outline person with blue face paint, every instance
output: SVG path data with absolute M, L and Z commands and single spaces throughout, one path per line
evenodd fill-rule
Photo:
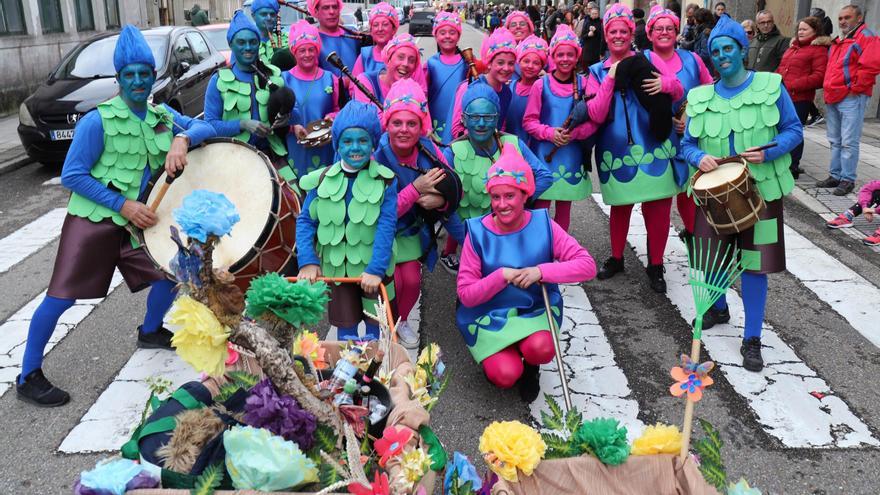
M 393 171 L 371 158 L 382 133 L 378 113 L 372 104 L 350 101 L 337 115 L 331 128 L 333 146 L 340 158 L 336 163 L 309 173 L 300 180 L 300 188 L 307 193 L 297 224 L 299 279 L 314 281 L 319 277 L 361 277 L 360 285 L 346 284 L 332 285 L 328 310 L 329 322 L 338 328 L 338 340 L 363 340 L 358 334 L 358 325 L 363 319 L 366 327 L 365 339 L 379 339 L 378 322 L 363 317 L 363 311 L 375 312 L 374 306 L 380 282 L 385 285 L 394 311 L 394 287 L 393 283 L 395 240 L 397 221 L 397 180 Z
M 77 123 L 74 138 L 62 169 L 62 185 L 72 191 L 61 233 L 58 252 L 47 295 L 36 310 L 30 324 L 20 375 L 16 379 L 17 398 L 44 408 L 60 406 L 70 401 L 69 394 L 51 383 L 44 375 L 42 365 L 44 350 L 61 315 L 79 299 L 105 298 L 116 268 L 120 271 L 129 288 L 134 292 L 150 287 L 146 315 L 138 331 L 138 347 L 171 349 L 171 332 L 162 327 L 162 321 L 175 296 L 174 284 L 155 266 L 126 228 L 131 224 L 141 229 L 157 224 L 157 216 L 137 198 L 144 192 L 152 175 L 163 169 L 172 176 L 184 169 L 187 149 L 215 135 L 213 128 L 202 121 L 184 116 L 166 106 L 153 106 L 147 102 L 156 78 L 154 57 L 142 34 L 133 25 L 127 25 L 120 34 L 114 51 L 114 62 L 120 94 L 100 104 Z
M 235 138 L 252 145 L 269 156 L 282 178 L 289 182 L 295 182 L 295 174 L 287 161 L 287 146 L 284 133 L 280 136 L 272 129 L 269 112 L 269 98 L 272 91 L 283 91 L 284 82 L 279 69 L 260 60 L 260 33 L 256 25 L 241 11 L 236 11 L 226 34 L 233 56 L 232 67 L 221 69 L 210 78 L 205 95 L 204 118 L 215 130 L 218 136 Z M 284 109 L 284 113 L 293 113 L 293 108 Z M 263 76 L 268 76 L 268 82 Z
M 713 85 L 700 86 L 689 91 L 687 112 L 688 120 L 682 143 L 682 153 L 688 164 L 706 173 L 718 167 L 717 159 L 739 153 L 748 163 L 748 168 L 767 207 L 754 226 L 738 234 L 718 235 L 709 224 L 703 211 L 698 209 L 695 221 L 694 234 L 703 245 L 722 250 L 732 245 L 738 246 L 745 271 L 742 276 L 742 295 L 745 317 L 744 338 L 741 347 L 744 368 L 755 372 L 762 371 L 761 336 L 768 286 L 767 274 L 785 271 L 783 199 L 795 186 L 789 167 L 791 161 L 789 153 L 802 141 L 803 129 L 791 99 L 784 87 L 779 74 L 747 71 L 743 64 L 743 51 L 748 48 L 748 39 L 742 26 L 724 14 L 710 34 L 709 47 L 713 65 L 722 78 Z M 724 296 L 703 317 L 703 328 L 707 329 L 718 323 L 727 323 L 731 317 Z M 762 151 L 757 149 L 772 142 L 777 146 Z
M 289 47 L 288 40 L 288 34 L 277 30 L 280 6 L 278 0 L 253 0 L 250 8 L 254 22 L 259 31 L 259 52 L 260 58 L 267 62 L 271 61 L 277 51 L 288 51 Z
M 465 135 L 453 141 L 443 152 L 446 160 L 459 176 L 463 187 L 463 196 L 456 214 L 462 221 L 484 215 L 490 211 L 490 198 L 484 187 L 483 181 L 490 166 L 499 156 L 504 144 L 511 143 L 533 170 L 535 178 L 535 193 L 528 199 L 532 202 L 552 186 L 553 178 L 545 163 L 534 154 L 522 140 L 515 135 L 499 132 L 502 105 L 495 90 L 486 83 L 476 82 L 469 86 L 462 96 L 460 101 L 463 112 L 460 118 L 466 130 Z M 449 236 L 440 261 L 446 270 L 454 274 L 458 269 L 458 258 L 455 253 L 459 245 L 453 236 Z M 455 217 L 449 220 L 454 225 Z M 458 228 L 453 225 L 450 229 Z

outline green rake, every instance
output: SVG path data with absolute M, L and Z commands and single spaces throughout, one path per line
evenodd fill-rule
M 694 323 L 691 353 L 691 361 L 699 364 L 702 336 L 703 316 L 733 284 L 744 270 L 740 258 L 739 248 L 729 244 L 722 250 L 720 241 L 693 237 L 690 244 L 686 243 L 688 258 L 688 279 L 694 299 L 696 312 Z M 683 436 L 680 457 L 684 460 L 689 450 L 695 401 L 687 400 L 683 425 Z M 712 249 L 713 243 L 716 248 Z

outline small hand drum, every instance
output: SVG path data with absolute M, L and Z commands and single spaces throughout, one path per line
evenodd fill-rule
M 324 146 L 330 144 L 331 140 L 331 132 L 332 120 L 328 119 L 320 119 L 308 123 L 305 127 L 307 134 L 304 138 L 298 140 L 297 142 L 307 148 L 314 148 Z
M 704 211 L 707 221 L 718 234 L 732 234 L 742 232 L 750 228 L 759 220 L 759 216 L 765 208 L 765 204 L 749 172 L 748 166 L 744 159 L 738 162 L 725 163 L 709 173 L 697 171 L 691 179 L 693 193 L 698 205 Z

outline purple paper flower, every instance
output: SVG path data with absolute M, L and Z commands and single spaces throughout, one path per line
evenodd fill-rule
M 295 443 L 304 451 L 310 449 L 314 442 L 314 435 L 317 425 L 317 421 L 314 415 L 303 409 L 294 398 L 286 395 L 279 395 L 268 378 L 260 382 L 251 389 L 250 396 L 246 399 L 244 421 L 248 425 L 266 429 L 275 434 Z

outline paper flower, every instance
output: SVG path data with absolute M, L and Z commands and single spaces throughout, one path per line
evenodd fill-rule
M 492 422 L 484 431 L 480 438 L 479 449 L 490 469 L 506 480 L 513 482 L 518 482 L 517 468 L 527 475 L 531 475 L 543 456 L 546 449 L 545 444 L 536 430 L 518 421 Z
M 359 483 L 353 483 L 349 484 L 348 489 L 349 493 L 356 495 L 389 495 L 390 489 L 387 474 L 381 473 L 377 470 L 374 474 L 374 480 L 368 487 Z
M 151 476 L 148 472 L 144 471 L 141 465 L 129 459 L 111 459 L 98 462 L 93 470 L 81 472 L 74 485 L 74 495 L 123 495 L 126 491 L 141 488 L 154 488 L 159 486 L 159 480 Z
M 762 495 L 761 491 L 755 488 L 751 488 L 746 480 L 741 478 L 735 485 L 733 484 L 730 485 L 727 491 L 727 495 Z
M 425 474 L 430 468 L 431 460 L 430 456 L 421 448 L 406 448 L 401 458 L 400 465 L 402 469 L 400 475 L 410 486 L 415 483 L 419 482 Z
M 384 429 L 382 437 L 374 442 L 374 447 L 377 453 L 380 455 L 379 466 L 383 468 L 389 459 L 402 453 L 405 446 L 413 436 L 413 431 L 403 427 L 399 429 L 392 426 L 389 426 Z
M 315 369 L 326 369 L 328 366 L 325 355 L 326 351 L 320 344 L 319 338 L 316 333 L 308 331 L 304 331 L 294 340 L 293 347 L 293 354 L 302 356 L 306 358 L 311 362 Z
M 270 380 L 266 378 L 252 388 L 245 404 L 245 413 L 243 419 L 246 424 L 256 427 L 268 429 L 274 434 L 296 443 L 302 450 L 309 450 L 314 444 L 314 434 L 317 427 L 316 416 L 301 408 L 300 404 L 292 397 L 278 394 Z
M 433 367 L 439 362 L 441 357 L 441 353 L 439 345 L 435 343 L 431 343 L 423 349 L 420 353 L 417 360 L 418 365 L 428 364 L 429 362 Z
M 224 373 L 228 352 L 227 341 L 230 331 L 221 324 L 212 311 L 205 305 L 188 296 L 182 296 L 177 298 L 169 314 L 169 323 L 175 330 L 171 343 L 175 347 L 177 354 L 197 371 L 206 373 L 212 376 L 219 376 Z
M 470 482 L 472 491 L 479 490 L 482 486 L 482 481 L 473 465 L 467 456 L 457 451 L 453 453 L 453 458 L 447 465 L 443 488 L 444 494 L 448 494 L 452 488 L 453 472 L 457 475 L 457 489 Z
M 185 197 L 181 206 L 173 211 L 173 216 L 186 235 L 205 243 L 209 235 L 220 237 L 228 234 L 240 218 L 234 205 L 223 194 L 205 190 L 195 190 Z
M 276 491 L 293 488 L 306 483 L 316 482 L 318 471 L 313 461 L 305 456 L 295 443 L 272 434 L 266 429 L 243 426 L 235 426 L 223 434 L 223 443 L 226 450 L 226 466 L 235 489 L 242 490 Z
M 696 402 L 702 399 L 702 389 L 709 386 L 714 383 L 713 379 L 707 375 L 714 369 L 714 363 L 710 361 L 700 364 L 695 363 L 686 355 L 681 355 L 682 366 L 673 367 L 670 372 L 671 377 L 677 381 L 670 388 L 670 392 L 673 396 L 678 397 L 686 393 L 688 400 Z
M 600 418 L 584 422 L 574 435 L 575 444 L 584 452 L 592 451 L 601 462 L 608 465 L 618 465 L 624 462 L 630 453 L 630 448 L 626 437 L 627 431 L 625 427 L 619 427 L 619 423 L 616 419 L 606 418 Z
M 263 317 L 267 311 L 295 327 L 316 324 L 322 319 L 326 303 L 329 299 L 327 294 L 328 288 L 324 282 L 319 282 L 312 284 L 304 280 L 293 283 L 276 273 L 270 273 L 254 279 L 246 293 L 247 306 L 246 315 L 256 319 Z
M 646 427 L 641 436 L 633 442 L 632 446 L 631 455 L 637 455 L 672 454 L 676 454 L 680 452 L 682 439 L 682 435 L 676 426 L 666 425 L 658 423 L 654 425 Z

